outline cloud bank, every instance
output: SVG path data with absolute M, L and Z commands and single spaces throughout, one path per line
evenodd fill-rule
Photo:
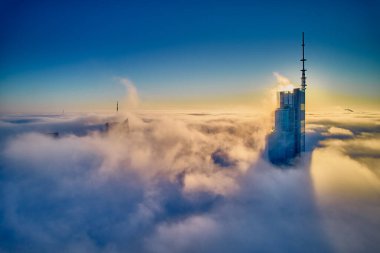
M 124 115 L 98 115 L 2 116 L 0 123 L 0 190 L 1 194 L 0 211 L 0 252 L 260 252 L 375 252 L 379 246 L 380 171 L 378 166 L 380 157 L 380 115 L 363 113 L 308 114 L 307 142 L 309 151 L 290 168 L 274 167 L 265 160 L 265 138 L 270 128 L 262 116 L 244 113 L 238 114 L 186 113 L 182 112 L 160 113 L 135 112 Z M 126 116 L 129 120 L 129 131 L 120 123 L 106 131 L 105 122 L 122 122 Z M 53 131 L 59 132 L 59 137 L 48 135 Z

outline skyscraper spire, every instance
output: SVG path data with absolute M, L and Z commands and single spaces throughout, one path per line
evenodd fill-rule
M 302 64 L 302 68 L 301 72 L 302 70 L 301 84 L 301 88 L 304 92 L 306 89 L 306 80 L 305 71 L 306 71 L 305 67 L 305 63 L 306 59 L 304 57 L 304 49 L 305 45 L 304 40 L 304 32 L 302 32 L 302 60 L 301 58 Z
M 279 108 L 276 109 L 275 114 L 275 128 L 269 136 L 268 139 L 268 157 L 271 162 L 275 164 L 288 164 L 294 158 L 301 155 L 305 150 L 305 92 L 306 88 L 305 63 L 306 59 L 304 57 L 304 33 L 302 33 L 302 67 L 301 88 L 296 88 L 291 91 L 283 91 L 279 92 Z

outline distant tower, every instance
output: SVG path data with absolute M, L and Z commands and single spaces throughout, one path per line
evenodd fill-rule
M 279 91 L 279 108 L 276 109 L 275 114 L 275 126 L 273 131 L 268 138 L 268 156 L 271 162 L 275 164 L 285 164 L 290 162 L 292 158 L 298 156 L 305 151 L 305 100 L 306 80 L 304 64 L 306 60 L 304 57 L 304 33 L 302 33 L 302 67 L 301 88 L 296 88 L 291 91 Z
M 117 106 L 116 111 L 118 112 L 119 107 L 118 106 L 118 100 L 117 102 Z

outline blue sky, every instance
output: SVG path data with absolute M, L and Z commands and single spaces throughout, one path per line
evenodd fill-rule
M 354 96 L 363 101 L 376 101 L 379 93 L 380 65 L 380 32 L 378 28 L 380 3 L 376 1 L 165 1 L 3 1 L 0 4 L 0 101 L 1 112 L 60 111 L 62 107 L 69 110 L 106 109 L 123 96 L 123 88 L 118 82 L 119 77 L 128 78 L 135 83 L 143 100 L 148 101 L 238 95 L 268 88 L 275 82 L 272 73 L 278 72 L 286 76 L 294 83 L 299 83 L 301 31 L 305 31 L 309 90 L 322 89 L 333 94 L 341 92 L 350 97 Z

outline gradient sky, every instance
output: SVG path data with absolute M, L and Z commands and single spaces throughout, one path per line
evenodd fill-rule
M 258 100 L 257 96 L 277 83 L 272 72 L 277 72 L 287 77 L 295 84 L 299 84 L 300 74 L 301 32 L 305 31 L 308 85 L 308 98 L 313 109 L 329 105 L 353 108 L 380 108 L 380 56 L 379 1 L 193 1 L 42 1 L 2 0 L 0 6 L 0 111 L 6 113 L 75 111 L 112 110 L 116 100 L 121 100 L 124 95 L 124 88 L 120 83 L 119 78 L 127 78 L 135 84 L 143 101 L 152 105 L 160 104 L 199 103 L 206 101 L 218 103 L 223 107 L 223 102 L 242 104 Z

